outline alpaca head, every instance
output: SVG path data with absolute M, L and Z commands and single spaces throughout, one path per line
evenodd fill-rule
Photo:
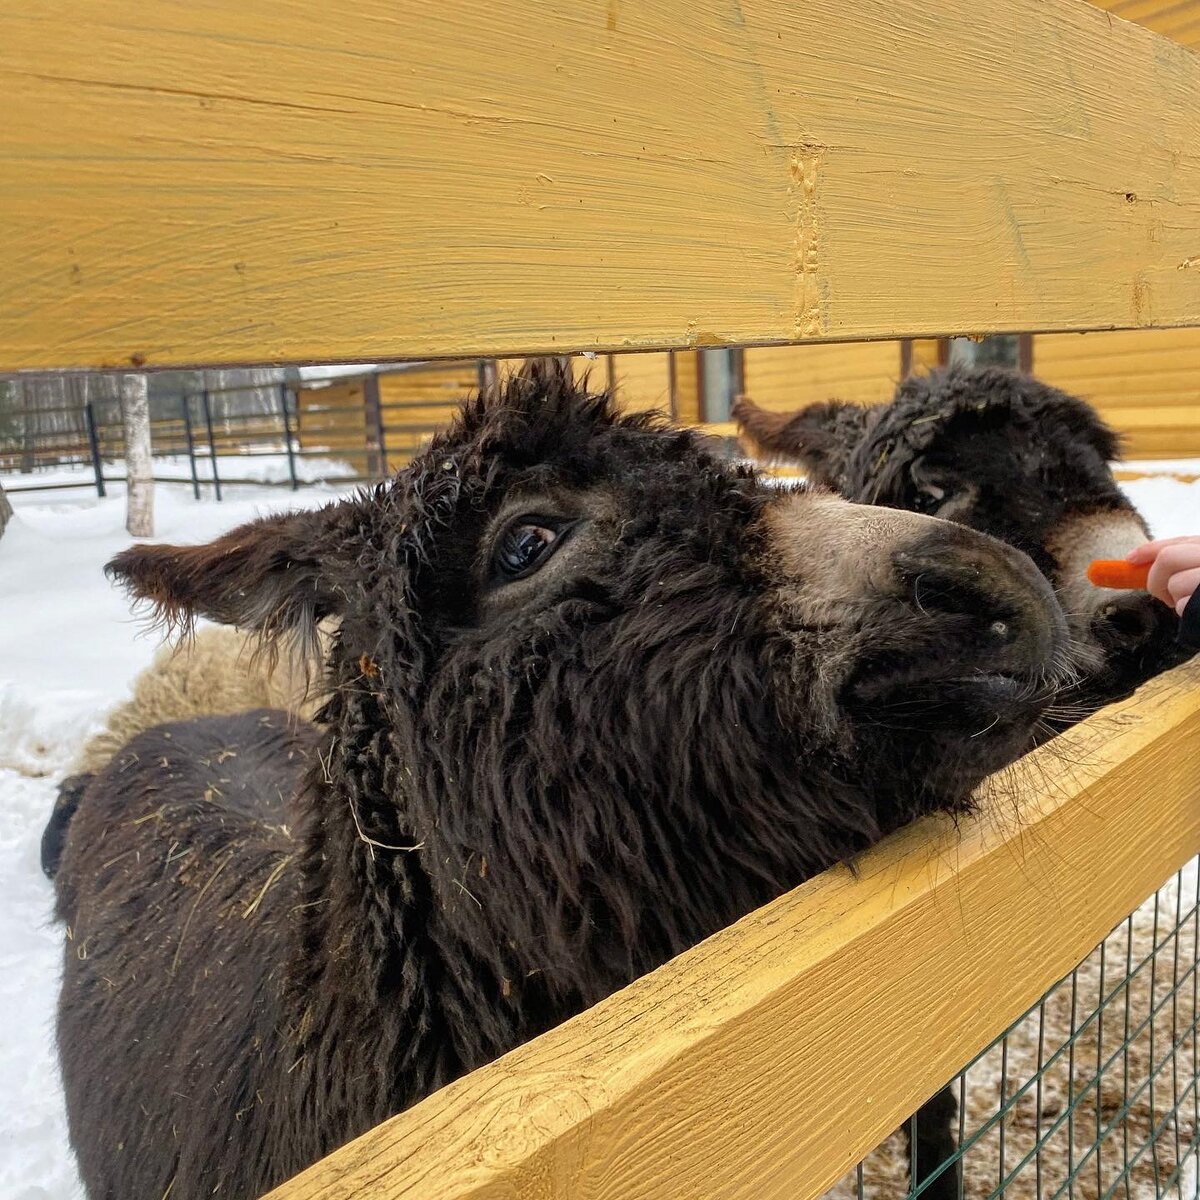
M 1110 463 L 1119 457 L 1119 440 L 1087 403 L 1020 373 L 997 368 L 958 368 L 907 378 L 888 405 L 867 407 L 835 401 L 817 403 L 791 414 L 768 413 L 742 397 L 735 410 L 749 448 L 771 457 L 801 462 L 813 480 L 834 488 L 847 499 L 933 515 L 981 530 L 1025 551 L 1054 586 L 1065 609 L 1086 676 L 1079 690 L 1095 703 L 1118 697 L 1176 659 L 1174 614 L 1146 594 L 1105 591 L 1091 587 L 1086 578 L 1087 563 L 1096 558 L 1119 558 L 1148 537 L 1146 524 L 1115 482 Z
M 709 454 L 694 436 L 654 418 L 619 416 L 607 396 L 586 393 L 561 366 L 537 363 L 494 392 L 467 403 L 455 424 L 392 482 L 319 511 L 262 519 L 201 547 L 135 546 L 115 558 L 109 571 L 170 620 L 201 615 L 275 635 L 334 616 L 340 622 L 328 658 L 329 782 L 352 788 L 372 838 L 418 842 L 435 867 L 437 898 L 446 911 L 528 910 L 523 928 L 573 930 L 572 937 L 621 933 L 611 944 L 674 952 L 706 923 L 698 914 L 741 909 L 860 848 L 920 812 L 962 807 L 981 778 L 1023 752 L 1052 685 L 1067 629 L 1050 587 L 1023 554 L 952 522 L 849 503 L 821 491 L 784 492 Z M 555 956 L 545 937 L 506 953 Z

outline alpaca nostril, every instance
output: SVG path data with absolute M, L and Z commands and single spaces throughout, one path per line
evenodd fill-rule
M 952 555 L 944 542 L 928 550 L 902 551 L 893 556 L 893 565 L 910 605 L 927 618 L 958 618 L 947 626 L 947 636 L 958 638 L 966 634 L 971 652 L 985 654 L 994 669 L 1024 671 L 1047 660 L 1066 631 L 1065 620 L 1049 586 L 1030 561 L 1005 548 L 965 546 L 969 554 Z
M 1160 625 L 1158 603 L 1149 596 L 1140 596 L 1134 599 L 1121 599 L 1110 602 L 1097 611 L 1094 620 L 1094 626 L 1100 639 L 1112 645 L 1137 646 L 1153 639 Z
M 987 618 L 995 613 L 996 605 L 981 574 L 968 566 L 951 566 L 943 563 L 913 562 L 904 557 L 898 557 L 897 566 L 913 606 L 926 615 L 937 613 L 972 616 L 978 618 Z M 1004 626 L 1003 637 L 1008 633 L 1007 622 L 996 619 L 991 626 L 992 633 L 997 633 L 997 626 Z

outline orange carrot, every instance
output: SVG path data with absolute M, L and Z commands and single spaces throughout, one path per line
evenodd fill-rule
M 1087 578 L 1096 587 L 1112 589 L 1145 590 L 1148 579 L 1151 564 L 1131 564 L 1124 560 L 1096 560 L 1091 562 L 1087 570 Z

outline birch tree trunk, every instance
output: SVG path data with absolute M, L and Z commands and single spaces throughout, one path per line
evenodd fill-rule
M 147 379 L 145 375 L 127 374 L 121 377 L 120 393 L 127 476 L 127 531 L 134 537 L 149 537 L 153 535 L 153 516 L 154 500 Z
M 0 484 L 0 536 L 2 536 L 6 526 L 13 513 L 11 505 L 6 496 L 2 484 Z

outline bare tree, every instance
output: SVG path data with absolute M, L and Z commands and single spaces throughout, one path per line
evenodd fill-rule
M 140 374 L 126 374 L 121 377 L 121 408 L 124 433 L 127 480 L 127 531 L 136 538 L 153 536 L 154 514 L 154 487 L 152 477 L 151 443 L 147 378 Z
M 13 515 L 13 511 L 11 505 L 6 496 L 2 483 L 0 483 L 0 536 L 2 536 L 5 528 L 9 520 Z

